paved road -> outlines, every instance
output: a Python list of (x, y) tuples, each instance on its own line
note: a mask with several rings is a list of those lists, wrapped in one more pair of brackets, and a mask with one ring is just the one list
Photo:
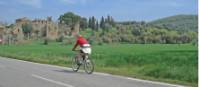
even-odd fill
[(125, 77), (113, 75), (102, 73), (97, 73), (97, 72), (91, 75), (89, 75), (82, 71), (76, 73), (74, 72), (69, 68), (56, 66), (50, 65), (41, 64), (29, 62), (18, 60), (0, 57), (0, 87), (182, 87), (179, 85), (175, 85), (164, 83), (148, 81)]

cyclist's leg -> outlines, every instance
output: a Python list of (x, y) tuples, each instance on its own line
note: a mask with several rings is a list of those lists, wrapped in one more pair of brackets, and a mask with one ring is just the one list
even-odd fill
[(81, 59), (81, 55), (80, 52), (76, 54), (75, 58), (79, 61)]
[(77, 60), (79, 61), (77, 61), (80, 66), (82, 64), (82, 60), (84, 60), (83, 57), (84, 59), (83, 52), (81, 50), (77, 55)]
[(75, 58), (78, 60), (79, 60), (81, 56), (78, 52), (78, 55), (77, 53)]
[(84, 61), (85, 55), (85, 54), (82, 50), (81, 48), (80, 53), (80, 54)]

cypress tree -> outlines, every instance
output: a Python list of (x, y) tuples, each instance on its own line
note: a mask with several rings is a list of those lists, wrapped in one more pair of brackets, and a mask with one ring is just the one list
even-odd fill
[(100, 22), (100, 28), (104, 29), (105, 27), (105, 21), (103, 15)]
[(94, 18), (96, 17), (92, 16), (91, 23), (91, 27), (94, 31), (96, 25), (95, 24), (96, 19)]
[(89, 17), (89, 21), (88, 26), (90, 28), (92, 28), (92, 22), (91, 17)]

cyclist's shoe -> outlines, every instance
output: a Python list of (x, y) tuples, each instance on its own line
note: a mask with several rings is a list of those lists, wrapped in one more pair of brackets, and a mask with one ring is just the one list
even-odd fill
[(91, 61), (88, 59), (85, 61), (88, 63)]

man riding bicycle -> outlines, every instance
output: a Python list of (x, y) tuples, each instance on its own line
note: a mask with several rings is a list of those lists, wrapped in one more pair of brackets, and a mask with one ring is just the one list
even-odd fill
[(77, 56), (79, 61), (81, 57), (84, 58), (84, 55), (81, 54), (91, 54), (91, 47), (87, 40), (81, 35), (76, 33), (75, 35), (76, 39), (76, 43), (72, 49), (72, 51), (76, 51), (77, 46), (79, 45), (80, 47), (80, 55)]

